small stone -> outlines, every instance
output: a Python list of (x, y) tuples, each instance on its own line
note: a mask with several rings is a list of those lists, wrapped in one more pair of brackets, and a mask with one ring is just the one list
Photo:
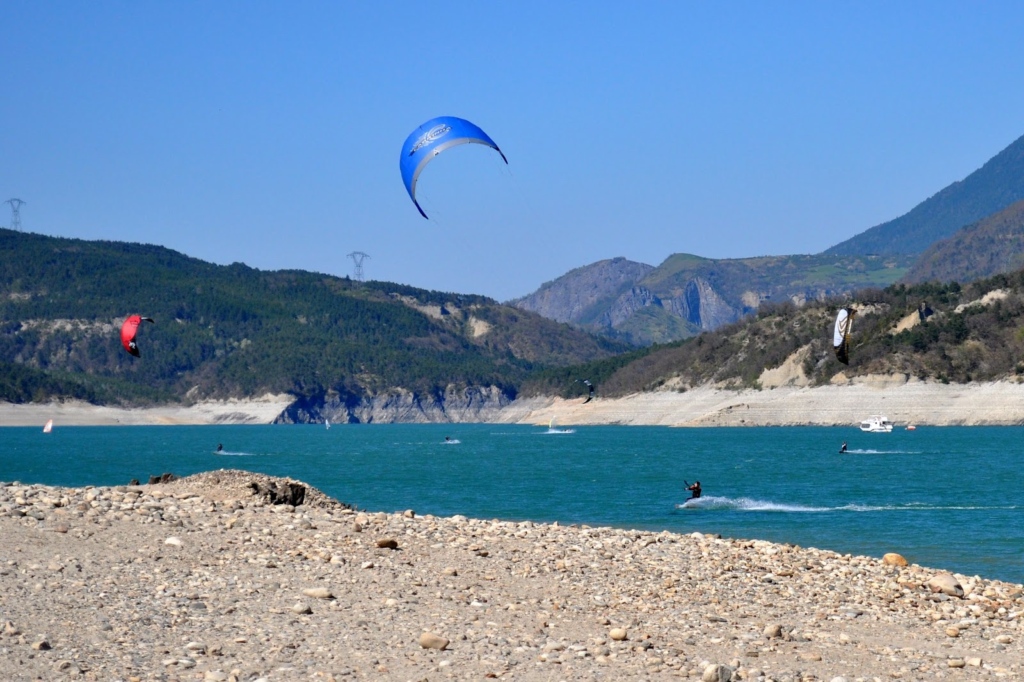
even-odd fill
[(964, 597), (964, 590), (954, 576), (948, 573), (941, 573), (930, 579), (927, 583), (928, 588), (934, 593), (940, 593), (960, 598)]
[(728, 682), (731, 680), (734, 670), (728, 666), (723, 664), (711, 664), (706, 666), (703, 672), (702, 677), (703, 682)]
[(963, 659), (949, 659), (947, 664), (949, 668), (964, 668), (966, 664)]
[(80, 668), (73, 662), (65, 659), (63, 659), (54, 664), (54, 669), (59, 672), (64, 672), (69, 674), (73, 674), (76, 672), (81, 672)]
[(414, 510), (409, 509), (404, 511), (403, 516), (406, 518), (415, 518), (415, 514)]
[(770, 624), (764, 627), (763, 634), (765, 637), (770, 639), (775, 638), (780, 638), (783, 633), (783, 627), (779, 624)]
[(52, 648), (48, 641), (44, 639), (33, 643), (31, 646), (31, 648), (38, 651), (42, 651), (49, 650)]
[(374, 568), (374, 563), (371, 561), (366, 561), (361, 564), (361, 568), (366, 569), (370, 569)]
[(364, 525), (357, 521), (355, 523), (354, 521), (352, 528), (353, 532), (359, 533), (363, 531), (363, 526)]
[(966, 666), (976, 667), (980, 667), (982, 664), (982, 659), (979, 657), (969, 657), (965, 659)]
[(64, 534), (69, 533), (70, 528), (67, 524), (63, 523), (59, 523), (54, 526), (52, 530), (57, 533)]
[(419, 643), (422, 648), (427, 649), (445, 650), (450, 643), (448, 639), (425, 630), (421, 635), (419, 639)]
[(1000, 635), (995, 638), (996, 642), (1000, 644), (1009, 644), (1013, 642), (1013, 638), (1009, 635)]
[(228, 675), (220, 671), (207, 671), (203, 677), (204, 682), (225, 682), (229, 679)]
[(6, 621), (4, 627), (4, 635), (9, 636), (16, 636), (22, 633), (11, 621)]
[(291, 607), (291, 611), (295, 613), (300, 615), (304, 615), (311, 614), (312, 610), (310, 606), (302, 602), (298, 602)]
[(950, 626), (945, 629), (945, 634), (949, 637), (954, 638), (959, 637), (960, 633), (960, 629), (955, 626)]
[(821, 655), (815, 652), (804, 652), (799, 654), (799, 658), (802, 660), (811, 661), (821, 661), (822, 659)]
[(391, 538), (384, 538), (376, 540), (376, 546), (379, 548), (394, 549), (398, 549), (398, 544), (396, 540)]
[(393, 598), (389, 598), (385, 600), (385, 606), (390, 607), (394, 607), (398, 605), (398, 600)]
[(328, 588), (320, 587), (302, 589), (302, 594), (308, 597), (319, 599), (333, 599), (334, 597), (333, 593)]
[(447, 567), (443, 569), (443, 574), (449, 576), (457, 576), (458, 572), (456, 568), (452, 567)]
[(609, 636), (611, 640), (618, 641), (623, 641), (627, 639), (627, 633), (626, 629), (622, 628), (614, 628), (609, 631)]
[(189, 652), (195, 654), (206, 654), (207, 649), (205, 645), (199, 642), (191, 641), (185, 645), (185, 649)]
[(165, 539), (164, 544), (168, 545), (181, 547), (182, 543), (181, 539), (177, 537), (172, 536)]
[(886, 553), (882, 559), (884, 565), (900, 567), (906, 567), (908, 564), (907, 560), (901, 555), (897, 553)]

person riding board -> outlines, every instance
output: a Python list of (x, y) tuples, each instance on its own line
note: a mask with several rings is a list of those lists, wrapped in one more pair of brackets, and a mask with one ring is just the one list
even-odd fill
[(839, 452), (842, 454), (847, 452), (847, 443), (843, 441), (841, 448)]
[[(699, 481), (695, 481), (695, 483), (687, 486), (686, 490), (691, 491), (692, 495), (691, 499), (696, 499), (700, 498), (702, 493), (701, 486)], [(685, 479), (683, 483), (686, 483)]]

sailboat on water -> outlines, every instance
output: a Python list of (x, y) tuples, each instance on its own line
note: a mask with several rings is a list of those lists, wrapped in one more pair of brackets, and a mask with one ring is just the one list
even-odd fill
[(325, 418), (325, 426), (328, 431), (331, 427), (331, 425), (329, 421), (329, 418)]
[(52, 431), (53, 425), (53, 420), (49, 419), (46, 423), (43, 428), (43, 433), (49, 433)]

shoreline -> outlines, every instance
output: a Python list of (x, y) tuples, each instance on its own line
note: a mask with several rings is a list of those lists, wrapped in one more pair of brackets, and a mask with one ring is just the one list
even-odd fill
[[(155, 679), (250, 680), (505, 679), (512, 680), (677, 679), (781, 681), (890, 678), (1020, 678), (1024, 656), (1024, 587), (887, 560), (766, 542), (706, 535), (416, 515), (412, 510), (389, 513), (356, 511), (297, 481), (234, 470), (219, 470), (157, 485), (72, 488), (0, 483), (0, 654), (2, 679)], [(287, 482), (304, 487), (302, 505), (274, 504), (254, 493), (251, 484), (282, 490)]]
[[(449, 413), (447, 423), (491, 423), (544, 425), (554, 418), (562, 425), (621, 425), (691, 427), (730, 426), (854, 426), (871, 415), (883, 414), (899, 426), (1024, 425), (1024, 382), (1006, 381), (959, 385), (920, 381), (904, 377), (871, 376), (852, 379), (843, 384), (818, 387), (781, 386), (776, 388), (731, 390), (704, 386), (683, 392), (659, 391), (614, 398), (598, 398), (584, 405), (581, 399), (568, 400), (548, 397), (521, 398), (503, 407), (486, 408), (474, 413), (472, 419)], [(290, 395), (266, 395), (259, 398), (201, 402), (191, 406), (162, 406), (146, 408), (114, 408), (79, 402), (13, 404), (0, 402), (0, 426), (43, 426), (49, 418), (57, 425), (150, 425), (271, 424), (295, 401)], [(410, 416), (409, 409), (395, 414), (395, 421), (430, 422), (418, 413)], [(388, 412), (382, 411), (379, 423), (385, 421)]]

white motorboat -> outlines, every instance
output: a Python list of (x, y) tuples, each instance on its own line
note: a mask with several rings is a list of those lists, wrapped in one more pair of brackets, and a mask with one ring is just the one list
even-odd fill
[(890, 433), (893, 429), (893, 423), (888, 420), (885, 416), (876, 415), (860, 422), (860, 429), (865, 432), (882, 433)]

